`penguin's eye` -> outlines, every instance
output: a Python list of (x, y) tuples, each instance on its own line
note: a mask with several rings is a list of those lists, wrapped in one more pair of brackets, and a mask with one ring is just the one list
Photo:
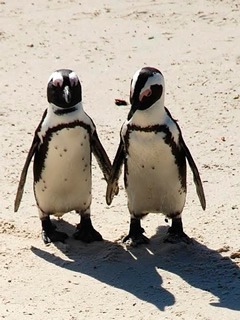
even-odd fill
[(141, 102), (144, 97), (147, 97), (151, 96), (152, 92), (152, 90), (151, 89), (148, 89), (144, 90), (141, 94), (140, 92), (139, 101)]

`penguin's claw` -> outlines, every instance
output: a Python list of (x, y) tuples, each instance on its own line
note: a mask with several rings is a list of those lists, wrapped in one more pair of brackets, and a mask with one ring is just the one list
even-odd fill
[(149, 239), (145, 236), (142, 234), (146, 231), (141, 227), (140, 219), (136, 218), (131, 218), (130, 224), (130, 228), (129, 233), (126, 237), (123, 238), (123, 242), (127, 242), (130, 246), (137, 246), (141, 244), (145, 244), (149, 243)]
[(90, 219), (82, 219), (80, 223), (80, 224), (77, 225), (77, 231), (73, 234), (73, 238), (77, 240), (80, 240), (86, 243), (89, 243), (95, 241), (102, 241), (103, 239), (100, 233), (93, 228), (92, 224)]
[[(124, 237), (122, 241), (123, 241), (124, 244), (125, 242), (129, 245), (135, 247), (142, 244), (148, 244), (149, 242), (149, 238), (148, 238), (141, 233), (137, 235), (136, 234), (132, 235), (130, 233), (125, 237)], [(143, 231), (144, 233), (144, 230)]]
[(60, 242), (64, 243), (68, 236), (66, 233), (62, 232), (61, 232), (54, 230), (51, 232), (47, 232), (44, 230), (42, 230), (42, 238), (44, 243), (47, 244), (51, 243), (52, 242)]

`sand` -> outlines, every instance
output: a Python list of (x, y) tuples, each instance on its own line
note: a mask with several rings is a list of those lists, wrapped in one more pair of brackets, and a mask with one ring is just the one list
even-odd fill
[[(234, 0), (170, 1), (53, 0), (29, 1), (4, 0), (0, 2), (1, 99), (0, 120), (0, 184), (1, 188), (0, 211), (0, 318), (9, 320), (24, 319), (62, 319), (66, 320), (85, 319), (127, 319), (204, 320), (221, 319), (236, 320), (240, 318), (240, 179), (239, 107), (240, 95), (240, 3)], [(97, 163), (93, 160), (93, 191), (92, 218), (95, 228), (102, 234), (104, 242), (85, 244), (70, 238), (63, 244), (44, 245), (41, 238), (41, 228), (32, 188), (32, 166), (30, 169), (20, 209), (17, 213), (13, 213), (13, 204), (20, 174), (36, 127), (47, 104), (46, 97), (46, 84), (51, 73), (57, 68), (72, 68), (79, 76), (83, 89), (83, 106), (96, 123), (99, 136), (112, 161), (119, 143), (119, 130), (128, 113), (129, 106), (118, 106), (114, 104), (115, 98), (128, 100), (130, 80), (135, 71), (147, 65), (159, 68), (165, 76), (166, 88), (165, 103), (182, 128), (185, 140), (197, 164), (203, 181), (207, 202), (207, 210), (202, 212), (190, 171), (188, 178), (188, 194), (183, 216), (185, 232), (194, 240), (192, 245), (162, 243), (168, 227), (162, 214), (149, 214), (142, 223), (151, 243), (134, 249), (123, 245), (120, 240), (129, 230), (129, 216), (122, 176), (120, 180), (120, 192), (109, 208), (105, 203), (106, 184)], [(56, 222), (59, 228), (71, 235), (80, 218), (72, 211)]]

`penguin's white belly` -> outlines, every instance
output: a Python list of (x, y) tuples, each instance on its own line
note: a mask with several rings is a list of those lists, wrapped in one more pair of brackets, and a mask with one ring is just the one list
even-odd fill
[(177, 213), (182, 211), (185, 203), (186, 193), (182, 186), (179, 175), (179, 171), (175, 162), (175, 158), (171, 150), (170, 146), (163, 141), (164, 133), (151, 133), (141, 132), (131, 132), (129, 139), (129, 155), (127, 159), (127, 185), (126, 189), (128, 197), (128, 204), (130, 212), (138, 214), (139, 213), (160, 212), (166, 214)]
[(34, 186), (37, 202), (41, 210), (47, 213), (65, 213), (74, 210), (85, 210), (91, 205), (91, 151), (88, 131), (81, 127), (76, 127), (74, 128), (65, 128), (54, 133), (49, 141), (48, 148), (40, 180)]

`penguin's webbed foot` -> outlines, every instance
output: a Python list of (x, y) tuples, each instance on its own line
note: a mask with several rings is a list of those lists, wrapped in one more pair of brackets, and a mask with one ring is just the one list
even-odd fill
[(44, 230), (42, 230), (42, 238), (44, 243), (47, 244), (51, 243), (52, 242), (60, 242), (64, 243), (68, 236), (66, 233), (62, 232), (61, 232), (54, 230), (52, 232), (48, 232)]
[(47, 244), (51, 243), (52, 242), (60, 242), (64, 243), (68, 236), (66, 233), (57, 231), (56, 228), (57, 228), (55, 224), (53, 224), (48, 216), (46, 219), (42, 220), (42, 238), (44, 243)]
[(88, 218), (81, 217), (81, 221), (77, 226), (77, 230), (73, 235), (74, 239), (84, 241), (82, 242), (89, 243), (95, 241), (102, 241), (103, 239), (100, 233), (93, 228), (91, 220), (88, 216)]
[(169, 227), (168, 233), (165, 238), (164, 241), (165, 242), (174, 244), (178, 243), (183, 242), (187, 244), (191, 244), (192, 243), (192, 239), (186, 234), (184, 233), (183, 229), (182, 222), (181, 218), (173, 218), (172, 221), (172, 225), (173, 226)]
[(145, 244), (149, 243), (149, 239), (145, 236), (142, 234), (146, 231), (141, 227), (140, 220), (141, 219), (131, 218), (129, 234), (125, 237), (123, 238), (123, 242), (127, 242), (132, 246), (137, 246), (141, 244)]

